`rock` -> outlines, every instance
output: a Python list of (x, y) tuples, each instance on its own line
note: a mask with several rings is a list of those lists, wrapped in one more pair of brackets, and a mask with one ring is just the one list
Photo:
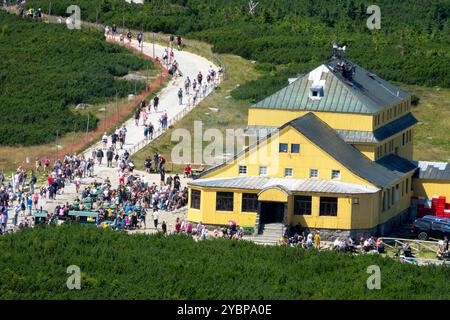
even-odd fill
[(219, 109), (217, 108), (210, 108), (212, 107), (208, 108), (210, 111), (215, 112), (219, 112)]
[(226, 96), (225, 99), (231, 99), (233, 97), (229, 96)]
[(137, 74), (128, 74), (123, 77), (122, 78), (122, 79), (130, 81), (146, 81), (147, 78), (144, 76)]
[(433, 138), (434, 137), (429, 137), (431, 136), (427, 137), (428, 140), (432, 140)]
[(101, 112), (105, 112), (106, 110), (106, 108), (102, 107), (104, 108), (101, 108), (97, 111)]
[(128, 97), (128, 101), (130, 101), (134, 100), (135, 96), (134, 94), (129, 94)]
[(92, 105), (83, 103), (81, 103), (77, 105), (75, 109), (76, 110), (83, 110), (93, 107)]

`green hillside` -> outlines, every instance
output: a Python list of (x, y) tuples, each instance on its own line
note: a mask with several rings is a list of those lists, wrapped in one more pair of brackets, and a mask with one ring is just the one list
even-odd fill
[[(80, 103), (96, 104), (110, 99), (118, 93), (119, 97), (124, 97), (135, 90), (135, 83), (115, 78), (128, 74), (128, 70), (140, 70), (152, 63), (138, 57), (125, 48), (106, 43), (101, 33), (87, 30), (69, 30), (66, 26), (37, 22), (0, 12), (0, 109), (3, 123), (0, 127), (0, 145), (36, 145), (54, 140), (58, 131), (59, 136), (72, 130), (86, 131), (87, 113), (75, 113), (70, 107)], [(96, 126), (97, 120), (91, 115), (90, 126), (92, 130)], [(142, 90), (146, 84), (138, 82), (137, 89)]]
[[(332, 41), (349, 45), (349, 58), (387, 80), (417, 85), (450, 87), (450, 54), (448, 48), (450, 41), (450, 0), (432, 0), (425, 3), (421, 0), (382, 0), (375, 2), (381, 8), (381, 30), (371, 30), (367, 29), (367, 8), (374, 1), (358, 0), (260, 0), (253, 14), (249, 14), (248, 0), (147, 0), (144, 5), (129, 4), (121, 0), (79, 0), (83, 19), (110, 24), (115, 22), (120, 28), (124, 21), (126, 27), (179, 34), (205, 41), (214, 45), (214, 50), (221, 53), (232, 53), (258, 62), (258, 68), (271, 72), (272, 76), (249, 83), (241, 87), (233, 93), (235, 97), (254, 101), (266, 96), (285, 84), (288, 76), (307, 71), (330, 58)], [(52, 13), (63, 15), (71, 0), (62, 0), (52, 4)], [(51, 0), (31, 0), (30, 4), (47, 9)]]
[[(174, 236), (167, 237), (159, 236), (133, 235), (77, 226), (63, 226), (28, 230), (0, 238), (0, 299), (7, 299), (223, 299), (448, 299), (450, 287), (450, 269), (441, 267), (419, 267), (372, 255), (358, 256), (328, 252), (305, 251), (297, 248), (265, 247), (248, 242), (237, 242), (229, 240), (220, 240), (196, 242), (189, 238)], [(381, 290), (367, 290), (367, 268), (372, 265), (380, 266), (381, 273)], [(81, 273), (81, 290), (68, 290), (66, 286), (68, 275), (66, 271), (70, 265), (79, 266)]]

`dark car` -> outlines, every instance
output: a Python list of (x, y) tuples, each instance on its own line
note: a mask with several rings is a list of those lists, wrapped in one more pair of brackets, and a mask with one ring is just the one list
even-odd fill
[(417, 236), (419, 240), (426, 240), (431, 237), (431, 238), (442, 239), (444, 238), (444, 236), (450, 237), (450, 219), (446, 218), (440, 218), (433, 216), (425, 216), (422, 218), (416, 219), (412, 227), (412, 232)]

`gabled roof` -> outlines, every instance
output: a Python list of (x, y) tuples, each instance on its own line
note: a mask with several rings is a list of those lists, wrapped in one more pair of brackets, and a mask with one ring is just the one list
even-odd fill
[(252, 190), (263, 190), (268, 188), (280, 186), (292, 192), (312, 192), (323, 193), (346, 194), (360, 194), (375, 193), (379, 191), (379, 188), (368, 187), (360, 185), (331, 180), (309, 179), (267, 178), (269, 177), (253, 177), (218, 178), (214, 178), (195, 180), (189, 183), (190, 186), (217, 188), (228, 188)]
[(312, 113), (309, 113), (296, 119), (285, 125), (289, 125), (293, 127), (331, 156), (356, 175), (368, 181), (378, 187), (383, 188), (391, 185), (401, 178), (403, 175), (397, 172), (390, 171), (377, 163), (372, 161), (364, 155), (357, 149), (343, 140), (336, 131), (329, 126)]
[[(342, 74), (336, 67), (341, 60), (337, 59), (333, 59), (299, 78), (286, 87), (252, 106), (252, 108), (282, 109), (285, 110), (301, 110), (369, 114), (373, 114), (400, 102), (410, 95), (410, 94), (392, 85), (386, 81), (353, 63), (355, 70), (353, 77), (350, 79), (345, 78)], [(310, 89), (318, 84), (323, 85), (324, 91), (324, 96), (320, 99), (310, 99)]]

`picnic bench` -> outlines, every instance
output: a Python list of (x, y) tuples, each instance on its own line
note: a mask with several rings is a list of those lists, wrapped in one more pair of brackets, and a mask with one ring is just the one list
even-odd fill
[(99, 215), (97, 212), (83, 211), (69, 211), (68, 215), (71, 220), (79, 222), (83, 224), (96, 224), (98, 220)]

